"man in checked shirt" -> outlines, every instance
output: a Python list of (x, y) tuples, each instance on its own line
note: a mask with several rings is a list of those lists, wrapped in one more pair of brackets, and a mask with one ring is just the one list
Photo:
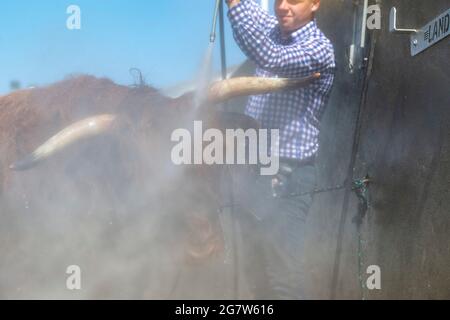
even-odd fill
[(246, 114), (258, 120), (262, 128), (279, 130), (280, 171), (275, 177), (259, 176), (240, 192), (246, 204), (244, 212), (239, 215), (244, 247), (245, 267), (250, 289), (256, 299), (299, 299), (306, 298), (304, 290), (303, 261), (306, 217), (312, 202), (312, 195), (294, 195), (313, 190), (316, 184), (315, 158), (319, 147), (318, 139), (320, 127), (320, 121), (325, 109), (334, 78), (335, 62), (333, 46), (316, 25), (315, 14), (320, 6), (320, 0), (275, 0), (275, 9), (276, 17), (270, 15), (252, 0), (226, 0), (229, 8), (228, 15), (232, 27), (235, 40), (246, 56), (257, 65), (256, 76), (299, 78), (308, 76), (318, 71), (322, 76), (308, 87), (250, 97), (246, 107)]

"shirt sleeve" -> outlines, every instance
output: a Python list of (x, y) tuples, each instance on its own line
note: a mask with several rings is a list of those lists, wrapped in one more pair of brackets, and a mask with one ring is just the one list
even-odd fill
[[(327, 55), (327, 50), (323, 43), (318, 39), (311, 39), (302, 43), (296, 43), (292, 45), (283, 45), (275, 43), (264, 30), (264, 26), (254, 21), (254, 16), (256, 12), (254, 7), (260, 7), (256, 4), (252, 5), (250, 1), (240, 1), (242, 2), (230, 9), (228, 16), (233, 29), (233, 35), (238, 45), (247, 57), (261, 68), (279, 75), (287, 77), (304, 77), (310, 75), (315, 72), (321, 72), (325, 63)], [(268, 21), (263, 18), (262, 21)]]
[(267, 29), (272, 27), (276, 25), (278, 22), (276, 17), (272, 15), (268, 14), (270, 13), (263, 9), (262, 9), (260, 5), (253, 0), (244, 0), (247, 6), (247, 10), (248, 10), (251, 16), (253, 22), (259, 24), (263, 29)]

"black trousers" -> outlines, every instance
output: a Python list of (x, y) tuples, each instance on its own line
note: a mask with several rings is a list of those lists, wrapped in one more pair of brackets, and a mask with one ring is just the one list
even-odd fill
[(284, 167), (289, 166), (291, 173), (284, 176), (284, 188), (277, 192), (278, 196), (274, 198), (274, 190), (272, 185), (274, 176), (262, 176), (258, 174), (254, 174), (248, 177), (245, 183), (240, 184), (242, 188), (236, 191), (238, 200), (242, 204), (235, 215), (239, 221), (242, 243), (244, 269), (247, 280), (255, 299), (304, 299), (304, 270), (303, 263), (306, 221), (313, 199), (312, 194), (302, 195), (294, 195), (313, 190), (316, 186), (316, 168), (314, 164), (300, 165), (289, 163), (279, 163)]

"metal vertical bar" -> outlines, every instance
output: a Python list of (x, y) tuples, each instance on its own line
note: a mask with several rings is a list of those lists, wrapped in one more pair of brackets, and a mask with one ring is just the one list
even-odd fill
[[(237, 228), (234, 207), (233, 205), (227, 210), (229, 214), (221, 212), (219, 217), (222, 225), (226, 250), (225, 255), (225, 263), (229, 263), (229, 258), (232, 259), (233, 276), (231, 284), (232, 288), (232, 298), (236, 300), (239, 298), (239, 271), (238, 250), (236, 238), (237, 236)], [(225, 39), (224, 16), (224, 6), (223, 1), (220, 1), (219, 10), (219, 24), (221, 60), (221, 69), (222, 79), (227, 79), (227, 74), (226, 52)], [(222, 168), (222, 175), (220, 176), (221, 184), (227, 186), (226, 190), (222, 190), (222, 194), (228, 199), (229, 203), (234, 204), (234, 199), (233, 178), (231, 170), (228, 167)], [(227, 110), (227, 102), (223, 102), (222, 106), (224, 110)]]
[(361, 48), (363, 48), (365, 47), (366, 37), (366, 26), (368, 10), (368, 0), (364, 0), (363, 11), (362, 21), (361, 34)]
[(227, 78), (227, 73), (226, 54), (225, 39), (224, 18), (224, 8), (223, 1), (220, 1), (219, 12), (219, 18), (220, 38), (221, 59), (222, 80)]

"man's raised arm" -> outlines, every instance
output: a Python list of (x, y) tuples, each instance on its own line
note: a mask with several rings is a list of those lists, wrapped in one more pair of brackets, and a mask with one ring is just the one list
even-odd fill
[(270, 27), (276, 24), (277, 20), (275, 16), (269, 14), (266, 10), (262, 9), (260, 5), (253, 0), (225, 0), (230, 10), (236, 11), (236, 14), (245, 15), (247, 18), (252, 19), (254, 24), (259, 25), (259, 27), (265, 29)]

